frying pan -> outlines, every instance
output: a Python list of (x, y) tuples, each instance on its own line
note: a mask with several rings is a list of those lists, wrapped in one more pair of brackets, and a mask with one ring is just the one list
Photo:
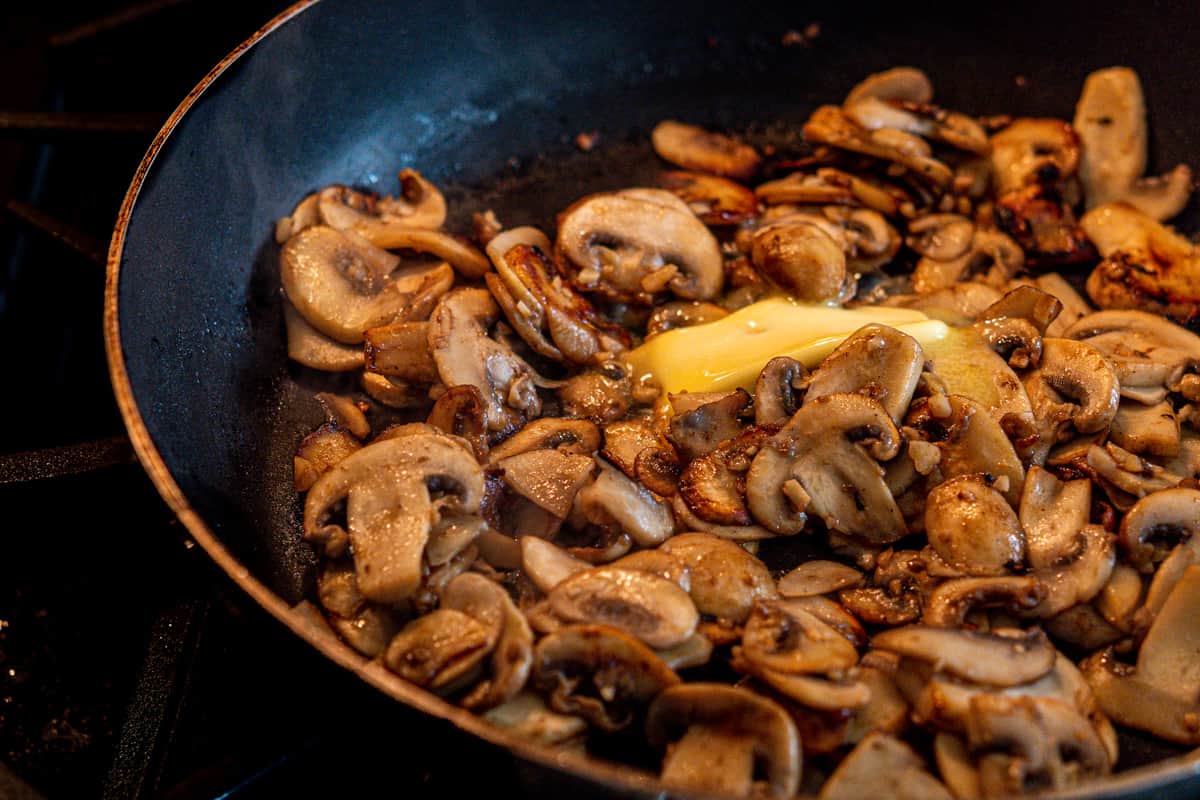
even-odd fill
[[(475, 717), (388, 674), (292, 609), (313, 587), (315, 560), (300, 538), (291, 457), (296, 443), (322, 420), (310, 392), (330, 384), (287, 363), (272, 225), (306, 193), (334, 181), (392, 192), (397, 169), (413, 165), (444, 188), (458, 230), (474, 211), (492, 207), (507, 225), (534, 224), (551, 231), (554, 213), (585, 193), (648, 182), (658, 168), (647, 141), (654, 123), (668, 117), (739, 131), (758, 144), (794, 149), (799, 125), (819, 102), (836, 102), (865, 74), (902, 63), (927, 70), (943, 105), (972, 112), (1070, 117), (1084, 74), (1099, 67), (1126, 63), (1140, 72), (1152, 117), (1152, 151), (1160, 168), (1200, 154), (1200, 16), (1191, 2), (1124, 4), (1103, 11), (1092, 4), (971, 4), (969, 9), (894, 3), (885, 11), (848, 3), (741, 9), (741, 5), (614, 0), (386, 3), (364, 0), (307, 1), (286, 10), (214, 68), (170, 117), (138, 169), (120, 212), (108, 259), (106, 339), (114, 389), (137, 453), (164, 498), (206, 551), (256, 601), (319, 651), (399, 701), (450, 722), (533, 762), (599, 783), (615, 794), (657, 794), (653, 778), (631, 769), (549, 751), (486, 726)], [(1188, 755), (1139, 737), (1125, 737), (1123, 766), (1144, 764), (1078, 796), (1194, 796), (1200, 792), (1200, 751)], [(601, 144), (585, 154), (571, 144), (576, 133), (598, 130)], [(784, 32), (808, 29), (804, 45), (783, 47)], [(1194, 206), (1183, 219), (1184, 230), (1197, 227)]]

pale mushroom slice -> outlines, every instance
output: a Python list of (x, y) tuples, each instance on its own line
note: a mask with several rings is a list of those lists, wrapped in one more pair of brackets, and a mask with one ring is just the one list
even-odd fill
[(1034, 465), (1027, 474), (1019, 506), (1019, 521), (1025, 537), (1029, 565), (1036, 570), (1050, 567), (1075, 547), (1077, 534), (1089, 523), (1092, 505), (1091, 481), (1086, 478), (1061, 482), (1053, 473)]
[(1187, 238), (1126, 203), (1108, 203), (1091, 209), (1081, 217), (1080, 224), (1103, 258), (1090, 275), (1086, 287), (1089, 296), (1101, 309), (1133, 309), (1156, 312), (1183, 321), (1193, 318), (1200, 309), (1200, 250)]
[(595, 480), (581, 489), (576, 495), (577, 508), (589, 522), (602, 527), (615, 527), (626, 533), (640, 546), (654, 546), (664, 541), (674, 532), (675, 526), (670, 508), (645, 488), (602, 460), (596, 459), (601, 469)]
[(533, 634), (525, 617), (516, 606), (507, 592), (497, 583), (476, 573), (464, 573), (451, 580), (440, 594), (441, 608), (457, 610), (467, 614), (490, 630), (489, 636), (495, 643), (491, 650), (491, 676), (479, 684), (463, 702), (466, 707), (481, 710), (490, 709), (512, 700), (525, 687), (532, 665)]
[[(932, 252), (921, 256), (912, 274), (914, 292), (923, 295), (950, 289), (958, 283), (973, 280), (1001, 288), (1026, 266), (1024, 252), (1017, 242), (1003, 232), (992, 228), (975, 229), (966, 249), (953, 257), (939, 257), (943, 253), (954, 252), (957, 248), (931, 248)], [(954, 233), (958, 223), (946, 223), (945, 237), (962, 234)]]
[(967, 744), (972, 751), (984, 753), (978, 761), (981, 789), (987, 797), (1009, 796), (1043, 788), (1065, 789), (1112, 771), (1108, 753), (1100, 737), (1085, 717), (1069, 704), (1055, 698), (1039, 697), (1011, 697), (985, 693), (972, 699), (966, 723)]
[(577, 714), (604, 732), (613, 732), (628, 727), (647, 705), (664, 690), (681, 683), (679, 677), (650, 649), (635, 638), (617, 629), (600, 625), (566, 625), (541, 639), (535, 648), (532, 684), (547, 694), (550, 707), (560, 713)]
[(519, 539), (520, 555), (520, 566), (523, 574), (531, 580), (538, 589), (544, 593), (549, 593), (557, 585), (573, 575), (589, 570), (592, 566), (587, 562), (570, 555), (552, 543), (534, 536), (524, 536)]
[(1200, 567), (1192, 566), (1186, 569), (1151, 626), (1138, 653), (1136, 667), (1117, 662), (1111, 648), (1098, 652), (1084, 661), (1081, 668), (1104, 712), (1118, 723), (1149, 732), (1164, 739), (1192, 746), (1200, 744), (1200, 661), (1200, 627), (1196, 623), (1195, 609), (1200, 602)]
[(822, 787), (818, 796), (819, 800), (860, 800), (864, 798), (895, 798), (899, 800), (953, 800), (945, 786), (926, 770), (924, 761), (911, 747), (896, 737), (880, 732), (867, 734), (837, 767)]
[(902, 204), (908, 201), (907, 195), (900, 189), (871, 178), (865, 178), (831, 167), (817, 168), (816, 173), (794, 172), (782, 178), (759, 184), (754, 191), (755, 195), (769, 206), (796, 205), (842, 205), (867, 208), (889, 217), (899, 215)]
[(549, 709), (541, 697), (531, 691), (523, 691), (510, 700), (483, 713), (483, 719), (522, 738), (548, 745), (562, 746), (582, 738), (587, 733), (587, 722), (579, 716), (560, 714)]
[(1053, 183), (1072, 176), (1078, 168), (1080, 156), (1080, 138), (1069, 124), (1061, 120), (1046, 118), (1018, 118), (991, 137), (993, 174), (998, 194), (1004, 194), (1034, 183)]
[(1109, 437), (1111, 441), (1129, 452), (1145, 456), (1169, 458), (1179, 453), (1181, 439), (1180, 422), (1171, 403), (1165, 400), (1155, 405), (1148, 405), (1137, 402), (1121, 402), (1109, 430)]
[(815, 559), (801, 564), (778, 579), (778, 589), (781, 596), (788, 598), (822, 595), (843, 589), (860, 586), (864, 580), (864, 576), (859, 570), (841, 563), (820, 559)]
[(1116, 415), (1120, 398), (1119, 381), (1111, 365), (1099, 351), (1083, 342), (1045, 337), (1042, 341), (1043, 354), (1039, 366), (1025, 375), (1024, 384), (1032, 406), (1040, 440), (1039, 453), (1043, 452), (1059, 440), (1069, 425), (1083, 435), (1107, 430)]
[(660, 775), (663, 785), (672, 791), (735, 797), (766, 796), (790, 799), (798, 789), (802, 766), (799, 735), (789, 715), (775, 702), (745, 689), (716, 683), (690, 683), (666, 689), (653, 702), (647, 715), (646, 735), (651, 745), (667, 752)]
[(794, 534), (803, 529), (809, 512), (819, 516), (831, 530), (852, 534), (878, 544), (896, 540), (906, 533), (905, 521), (885, 482), (882, 464), (899, 454), (901, 438), (887, 411), (878, 402), (860, 394), (833, 394), (807, 401), (780, 432), (766, 442), (752, 462), (746, 481), (747, 501), (752, 515), (762, 524), (778, 534)]
[(656, 153), (663, 159), (686, 169), (737, 179), (749, 179), (756, 173), (761, 163), (761, 158), (753, 147), (721, 134), (705, 130), (699, 127), (671, 120), (666, 120), (658, 124), (651, 133), (651, 142)]
[(568, 270), (573, 283), (583, 291), (596, 291), (611, 299), (644, 302), (656, 294), (668, 289), (681, 298), (691, 300), (708, 300), (719, 296), (724, 282), (723, 260), (716, 239), (704, 224), (675, 196), (662, 190), (644, 189), (589, 196), (579, 201), (560, 214), (556, 251), (561, 265)]
[(1141, 84), (1135, 71), (1126, 67), (1112, 67), (1091, 72), (1086, 79), (1075, 111), (1074, 126), (1083, 144), (1079, 172), (1088, 208), (1111, 202), (1124, 201), (1158, 220), (1166, 220), (1181, 212), (1191, 195), (1191, 170), (1184, 164), (1158, 178), (1141, 178), (1147, 164), (1147, 137), (1146, 112)]
[(1083, 527), (1066, 547), (1044, 567), (1034, 570), (1033, 575), (1040, 579), (1046, 590), (1045, 597), (1028, 615), (1044, 618), (1052, 617), (1078, 604), (1089, 602), (1101, 592), (1111, 577), (1116, 561), (1116, 539), (1101, 526), (1089, 524)]
[(661, 545), (659, 551), (679, 561), (687, 567), (690, 575), (690, 595), (700, 613), (740, 625), (748, 618), (757, 599), (770, 599), (778, 596), (775, 583), (765, 565), (742, 547), (728, 540), (705, 533), (682, 533), (671, 538)]
[(840, 633), (800, 606), (787, 601), (759, 600), (745, 625), (740, 648), (737, 652), (738, 659), (746, 661), (755, 672), (764, 671), (786, 674), (823, 674), (848, 670), (858, 662), (858, 655), (854, 645)]
[(909, 406), (925, 361), (924, 352), (915, 338), (897, 329), (881, 325), (867, 325), (850, 336), (825, 358), (809, 380), (805, 396), (805, 404), (832, 394), (859, 393), (878, 401), (895, 423), (899, 423)]
[(900, 131), (886, 129), (871, 131), (855, 123), (838, 106), (826, 105), (815, 110), (802, 129), (805, 139), (812, 143), (825, 145), (894, 163), (911, 171), (920, 179), (939, 188), (947, 188), (953, 182), (953, 172), (942, 162), (931, 157), (929, 147), (922, 139)]
[(307, 367), (334, 372), (352, 371), (363, 367), (364, 357), (362, 348), (340, 342), (325, 335), (309, 324), (290, 302), (284, 301), (284, 316), (289, 358)]
[(511, 489), (559, 519), (567, 519), (578, 492), (590, 478), (595, 468), (594, 459), (587, 455), (571, 454), (552, 449), (540, 449), (512, 455), (495, 462), (494, 468), (503, 470), (504, 481)]
[(488, 336), (488, 329), (499, 316), (498, 308), (486, 290), (464, 288), (452, 291), (440, 300), (432, 313), (428, 344), (442, 382), (447, 386), (470, 385), (479, 390), (486, 403), (486, 421), (489, 432), (500, 432), (516, 428), (524, 418), (538, 416), (542, 407), (534, 385), (532, 368), (506, 346)]
[(441, 693), (449, 693), (461, 687), (475, 677), (483, 660), (495, 643), (494, 632), (464, 612), (448, 609), (438, 609), (411, 622), (394, 637), (384, 654), (383, 660), (388, 669), (414, 684)]
[(1132, 566), (1145, 573), (1153, 572), (1155, 564), (1166, 558), (1171, 549), (1177, 543), (1200, 538), (1200, 489), (1173, 488), (1153, 493), (1141, 499), (1130, 509), (1122, 520), (1118, 540), (1125, 557)]
[(968, 680), (1000, 687), (1029, 683), (1048, 673), (1054, 666), (1056, 650), (1044, 633), (1037, 628), (1027, 631), (1011, 630), (1000, 633), (983, 634), (963, 629), (953, 629), (916, 625), (881, 631), (872, 640), (873, 647), (938, 666), (943, 671)]
[(1003, 576), (976, 578), (956, 578), (945, 581), (932, 591), (926, 601), (922, 618), (923, 624), (939, 627), (954, 628), (964, 626), (968, 613), (981, 608), (1001, 608), (1013, 614), (1021, 614), (1034, 608), (1046, 597), (1046, 589), (1039, 579), (1033, 576)]
[(991, 149), (987, 134), (980, 123), (965, 114), (944, 109), (927, 102), (901, 99), (886, 99), (875, 96), (859, 98), (843, 107), (845, 115), (866, 130), (892, 129), (942, 142), (953, 147), (978, 156), (988, 156)]
[(555, 585), (548, 597), (551, 610), (565, 621), (608, 625), (632, 634), (653, 648), (663, 650), (680, 645), (694, 633), (699, 617), (695, 606), (686, 591), (670, 580), (649, 572), (609, 566), (582, 571), (569, 577)]
[(288, 240), (282, 249), (280, 261), (281, 282), (288, 298), (307, 323), (324, 335), (348, 345), (361, 342), (365, 330), (408, 318), (423, 318), (440, 295), (448, 290), (453, 281), (453, 272), (444, 264), (396, 273), (401, 259), (355, 235), (319, 225), (307, 229)]
[(554, 450), (571, 455), (592, 455), (600, 448), (601, 434), (596, 425), (588, 420), (551, 417), (542, 417), (530, 421), (502, 443), (490, 448), (489, 457), (491, 463), (516, 455), (537, 450)]
[[(304, 530), (307, 541), (324, 544), (326, 552), (344, 550), (347, 542), (352, 546), (359, 588), (367, 599), (383, 603), (401, 603), (415, 593), (421, 582), (423, 554), (434, 521), (441, 512), (479, 514), (483, 493), (483, 472), (475, 458), (453, 439), (439, 435), (419, 434), (377, 441), (342, 460), (315, 483), (305, 501)], [(347, 529), (328, 522), (335, 508), (345, 500)], [(435, 489), (446, 493), (434, 504), (431, 492)]]
[(281, 244), (304, 229), (320, 223), (339, 229), (350, 229), (369, 238), (373, 230), (387, 226), (400, 226), (438, 229), (445, 222), (446, 206), (443, 197), (436, 187), (415, 170), (405, 169), (399, 173), (401, 197), (380, 197), (372, 193), (357, 191), (346, 186), (334, 185), (306, 197), (299, 203), (290, 215), (279, 220), (276, 226), (276, 241)]
[(908, 66), (900, 66), (869, 75), (853, 87), (845, 98), (843, 105), (848, 106), (868, 98), (926, 103), (931, 102), (933, 95), (933, 89), (931, 81), (923, 71), (917, 68)]
[(1023, 563), (1025, 554), (1025, 538), (1017, 516), (1003, 496), (981, 475), (963, 475), (938, 484), (927, 496), (924, 515), (925, 527), (929, 543), (945, 563), (953, 568), (974, 576), (998, 576)]

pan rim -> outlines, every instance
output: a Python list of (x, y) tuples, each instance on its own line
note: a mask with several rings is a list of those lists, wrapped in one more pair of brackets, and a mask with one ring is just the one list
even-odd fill
[[(225, 546), (191, 504), (172, 475), (149, 432), (137, 404), (122, 350), (118, 306), (121, 264), (129, 223), (143, 185), (164, 145), (194, 104), (234, 63), (261, 40), (322, 0), (299, 0), (271, 19), (219, 61), (176, 107), (156, 135), (137, 168), (119, 210), (107, 256), (103, 324), (110, 379), (118, 407), (136, 454), (159, 494), (194, 539), (235, 584), (278, 621), (327, 658), (392, 699), (451, 724), (462, 731), (507, 750), (519, 758), (562, 773), (582, 777), (609, 788), (649, 795), (663, 795), (666, 791), (656, 776), (642, 770), (574, 752), (567, 752), (523, 739), (388, 672), (377, 660), (367, 659), (295, 606), (291, 606), (250, 571)], [(1110, 775), (1105, 781), (1070, 790), (1030, 795), (1039, 798), (1098, 800), (1169, 787), (1181, 781), (1200, 777), (1200, 747), (1190, 753)]]

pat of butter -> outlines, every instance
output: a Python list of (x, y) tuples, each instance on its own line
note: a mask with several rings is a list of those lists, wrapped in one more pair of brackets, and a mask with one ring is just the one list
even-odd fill
[(626, 355), (636, 381), (656, 384), (666, 393), (724, 391), (740, 387), (751, 391), (759, 373), (770, 359), (786, 355), (813, 369), (854, 331), (872, 323), (886, 325), (908, 333), (925, 346), (947, 337), (948, 325), (914, 310), (888, 307), (843, 308), (797, 303), (785, 298), (774, 298), (754, 303), (719, 320), (660, 333)]

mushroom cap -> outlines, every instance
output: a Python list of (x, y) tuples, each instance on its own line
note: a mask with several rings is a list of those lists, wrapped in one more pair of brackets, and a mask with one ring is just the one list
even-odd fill
[(1024, 532), (1029, 563), (1034, 569), (1046, 568), (1066, 557), (1075, 546), (1078, 533), (1089, 522), (1091, 514), (1091, 481), (1087, 478), (1062, 482), (1052, 473), (1035, 465), (1027, 473), (1019, 507), (1019, 519), (1021, 528)]
[(857, 663), (858, 655), (854, 646), (840, 633), (803, 608), (787, 602), (760, 600), (755, 606), (747, 622), (742, 636), (741, 657), (758, 669), (787, 674), (829, 673), (848, 669)]
[(651, 140), (654, 150), (661, 158), (684, 168), (731, 178), (744, 179), (752, 177), (761, 163), (761, 159), (753, 147), (721, 134), (705, 130), (699, 127), (671, 120), (666, 120), (659, 123), (651, 133)]
[(830, 395), (844, 393), (860, 393), (879, 402), (895, 422), (900, 422), (910, 403), (925, 362), (923, 350), (915, 338), (897, 329), (881, 325), (871, 324), (861, 328), (840, 344), (811, 376), (805, 396), (806, 403)]
[(698, 612), (687, 592), (670, 580), (649, 572), (609, 566), (579, 572), (558, 583), (549, 593), (550, 608), (560, 617), (570, 622), (583, 622), (608, 625), (625, 631), (637, 637), (653, 648), (666, 649), (680, 644), (692, 635), (699, 620)]
[(846, 258), (841, 244), (816, 225), (798, 222), (771, 224), (757, 232), (752, 239), (751, 259), (758, 269), (790, 294), (805, 302), (821, 302), (837, 298), (847, 277)]
[(963, 475), (937, 485), (927, 496), (924, 515), (925, 527), (930, 545), (946, 563), (971, 575), (1000, 575), (1024, 561), (1025, 541), (1017, 516), (1005, 499), (981, 475)]
[[(717, 749), (723, 746), (749, 748), (755, 760), (761, 763), (771, 794), (778, 797), (791, 797), (798, 789), (802, 765), (799, 736), (790, 717), (777, 703), (748, 690), (723, 684), (697, 682), (672, 687), (663, 691), (653, 702), (647, 715), (646, 734), (652, 746), (662, 749), (687, 735), (689, 730), (702, 729), (706, 734), (705, 739)], [(716, 778), (706, 775), (712, 765), (706, 762), (675, 766), (670, 772), (678, 789), (696, 791), (709, 790)], [(688, 754), (702, 757), (703, 749), (697, 748)], [(711, 756), (719, 757), (719, 753), (710, 749)]]
[(1179, 488), (1174, 488), (1155, 492), (1139, 500), (1127, 513), (1121, 523), (1118, 542), (1131, 564), (1142, 571), (1151, 571), (1155, 563), (1166, 557), (1167, 551), (1160, 542), (1163, 536), (1176, 541), (1192, 539), (1200, 533), (1200, 490)]
[(1045, 337), (1042, 341), (1043, 352), (1040, 365), (1025, 377), (1025, 387), (1034, 406), (1035, 416), (1044, 417), (1063, 396), (1074, 401), (1074, 410), (1069, 419), (1079, 433), (1094, 433), (1107, 429), (1118, 411), (1120, 385), (1112, 366), (1096, 348), (1076, 340)]
[(918, 624), (879, 632), (872, 640), (873, 648), (894, 652), (903, 656), (934, 664), (947, 673), (980, 683), (1004, 687), (1030, 682), (1048, 673), (1054, 665), (1056, 651), (1053, 645), (1040, 629), (1025, 631), (1009, 631), (1011, 635), (985, 634), (963, 629), (936, 628)]
[(444, 588), (440, 596), (441, 607), (462, 611), (490, 629), (495, 644), (491, 651), (491, 677), (482, 687), (482, 691), (473, 691), (469, 698), (471, 707), (477, 709), (493, 708), (511, 700), (523, 689), (532, 668), (534, 635), (524, 615), (516, 606), (507, 592), (498, 584), (476, 573), (467, 572), (455, 577)]
[(687, 566), (691, 579), (690, 595), (698, 610), (703, 614), (739, 624), (747, 619), (756, 600), (760, 598), (773, 598), (777, 596), (775, 583), (765, 565), (742, 547), (728, 540), (707, 533), (682, 533), (667, 540), (659, 549)]

